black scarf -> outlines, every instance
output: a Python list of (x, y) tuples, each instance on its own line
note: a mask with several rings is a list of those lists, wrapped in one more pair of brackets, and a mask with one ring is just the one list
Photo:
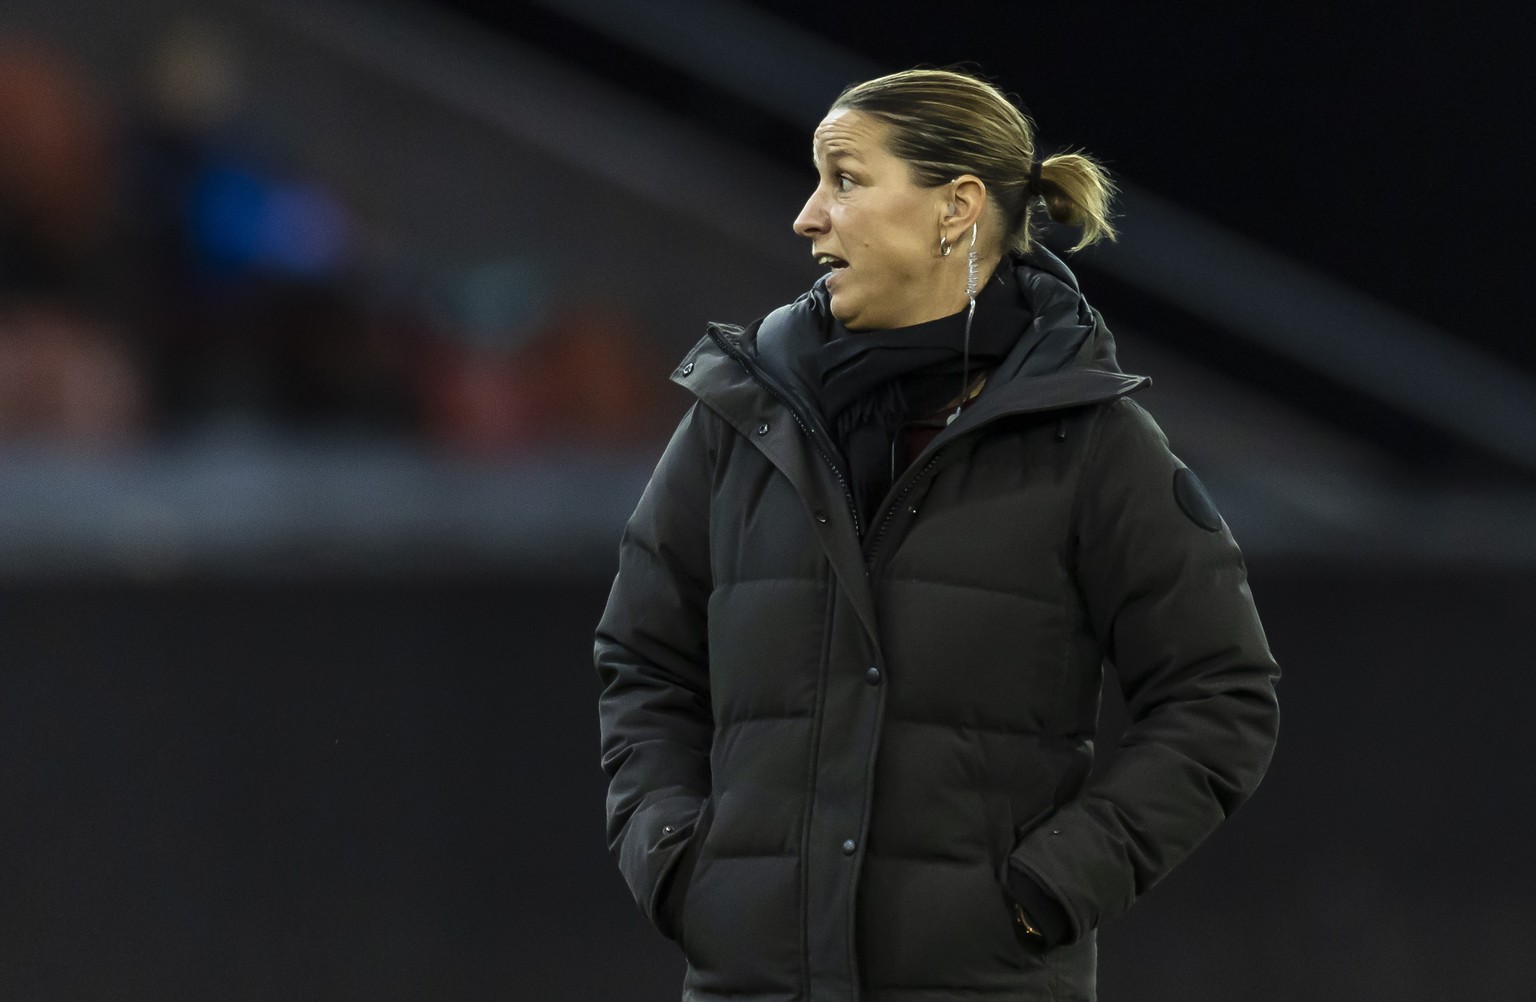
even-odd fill
[[(851, 332), (834, 319), (827, 339), (811, 361), (818, 381), (820, 406), (834, 441), (847, 461), (851, 489), (864, 524), (869, 526), (894, 479), (905, 467), (908, 433), (915, 427), (944, 424), (940, 409), (961, 397), (966, 311), (903, 329)], [(1005, 256), (1002, 265), (979, 292), (970, 340), (968, 383), (996, 366), (1012, 350), (1033, 318), (1012, 281), (1011, 261)]]

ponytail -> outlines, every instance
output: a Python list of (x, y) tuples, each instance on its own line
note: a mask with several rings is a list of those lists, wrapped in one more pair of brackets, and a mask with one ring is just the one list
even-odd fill
[[(1118, 189), (1103, 167), (1091, 157), (1080, 151), (1047, 156), (1041, 164), (1038, 188), (1048, 216), (1055, 222), (1080, 227), (1083, 231), (1078, 243), (1071, 248), (1074, 252), (1104, 239), (1115, 240), (1118, 234), (1110, 220), (1111, 204)], [(1030, 229), (1027, 218), (1023, 230), (1017, 235), (1015, 250), (1027, 250)]]

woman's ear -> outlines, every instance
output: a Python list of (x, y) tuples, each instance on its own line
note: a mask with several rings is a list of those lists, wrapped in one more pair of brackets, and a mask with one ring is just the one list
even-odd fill
[(980, 219), (987, 201), (987, 193), (984, 183), (973, 174), (964, 174), (949, 183), (950, 189), (941, 226), (951, 237), (968, 229)]
[(964, 174), (952, 181), (951, 204), (950, 214), (953, 220), (967, 228), (979, 220), (987, 200), (987, 193), (984, 183), (973, 174)]

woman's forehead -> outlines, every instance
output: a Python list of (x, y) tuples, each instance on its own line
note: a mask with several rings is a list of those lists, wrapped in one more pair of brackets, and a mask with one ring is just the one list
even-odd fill
[(887, 127), (878, 120), (851, 109), (833, 109), (817, 127), (813, 135), (813, 158), (820, 159), (837, 155), (864, 159), (885, 152), (884, 140)]

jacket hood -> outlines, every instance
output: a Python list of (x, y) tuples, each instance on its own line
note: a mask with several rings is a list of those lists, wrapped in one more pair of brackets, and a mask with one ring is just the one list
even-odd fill
[[(1027, 325), (1014, 348), (994, 372), (982, 397), (1001, 402), (1005, 397), (1013, 409), (1050, 409), (1122, 395), (1150, 384), (1149, 378), (1124, 373), (1117, 362), (1114, 336), (1083, 295), (1074, 274), (1060, 258), (1039, 244), (1027, 255), (1008, 255), (998, 272), (1015, 287), (1020, 317)], [(808, 369), (802, 364), (830, 336), (832, 323), (825, 276), (803, 295), (739, 333), (738, 348), (803, 401), (814, 399)]]

